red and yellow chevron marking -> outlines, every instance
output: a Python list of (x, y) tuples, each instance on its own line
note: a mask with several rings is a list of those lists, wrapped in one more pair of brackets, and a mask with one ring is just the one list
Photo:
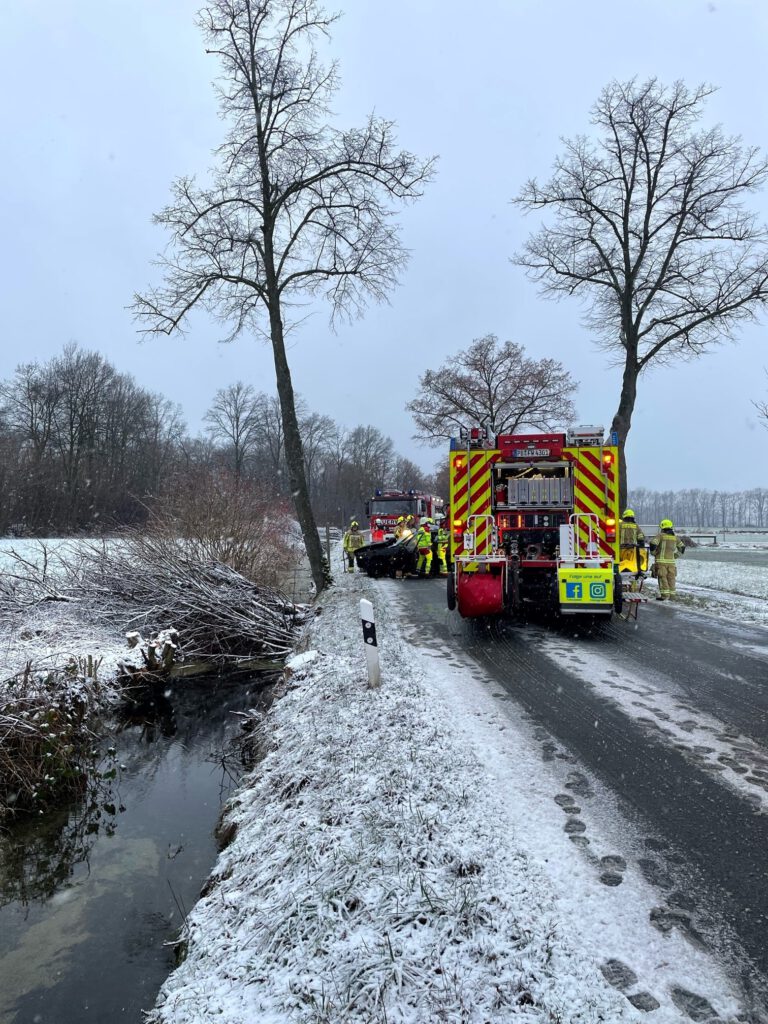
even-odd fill
[[(463, 534), (471, 515), (491, 515), (492, 481), (492, 465), (501, 456), (498, 450), (454, 451), (450, 453), (450, 509), (452, 521), (452, 557), (463, 554)], [(491, 554), (492, 533), (490, 520), (475, 520), (476, 534), (475, 554), (482, 555)], [(461, 529), (455, 526), (456, 522), (461, 522)]]
[[(618, 451), (615, 447), (589, 448), (579, 448), (565, 449), (571, 456), (574, 466), (574, 513), (591, 513), (597, 516), (598, 524), (598, 540), (601, 554), (612, 559), (618, 558), (618, 540), (610, 541), (606, 538), (606, 518), (611, 517), (619, 524), (617, 479)], [(586, 545), (590, 530), (585, 520), (578, 520), (578, 528), (582, 543)], [(605, 452), (613, 453), (612, 462), (607, 465), (601, 461)], [(618, 538), (618, 524), (615, 533)]]

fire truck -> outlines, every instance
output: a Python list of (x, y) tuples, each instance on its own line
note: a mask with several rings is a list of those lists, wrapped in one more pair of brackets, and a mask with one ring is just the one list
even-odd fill
[(459, 438), (451, 439), (449, 459), (452, 570), (448, 579), (448, 606), (467, 618), (507, 614), (524, 615), (526, 610), (537, 609), (561, 616), (610, 617), (614, 611), (621, 613), (624, 593), (632, 588), (619, 575), (618, 449), (615, 434), (606, 443), (601, 426), (581, 426), (562, 433), (501, 434), (490, 440), (484, 428), (463, 429)]
[(374, 496), (366, 502), (364, 513), (368, 516), (372, 542), (393, 538), (398, 518), (413, 515), (414, 526), (418, 526), (423, 518), (434, 518), (442, 514), (444, 502), (442, 498), (415, 490), (400, 491), (376, 489)]

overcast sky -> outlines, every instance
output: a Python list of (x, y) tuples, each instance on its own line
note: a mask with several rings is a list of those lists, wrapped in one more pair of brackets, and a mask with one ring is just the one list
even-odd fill
[[(341, 126), (360, 124), (371, 110), (398, 123), (400, 145), (423, 155), (440, 155), (438, 177), (419, 204), (405, 209), (400, 220), (412, 261), (389, 305), (370, 307), (364, 319), (331, 332), (326, 314), (315, 316), (292, 337), (290, 356), (295, 388), (312, 408), (349, 427), (368, 422), (393, 438), (398, 452), (431, 469), (442, 453), (412, 441), (415, 426), (404, 409), (422, 372), (489, 332), (524, 345), (531, 356), (559, 358), (581, 383), (576, 402), (581, 422), (609, 424), (618, 402), (620, 372), (592, 344), (575, 301), (549, 302), (509, 259), (536, 223), (510, 206), (510, 199), (530, 176), (546, 177), (565, 137), (589, 130), (589, 108), (611, 78), (648, 77), (718, 85), (706, 117), (763, 149), (768, 145), (765, 98), (768, 93), (768, 4), (763, 0), (491, 0), (346, 0), (346, 14), (335, 28), (332, 49), (341, 62), (342, 87), (335, 104)], [(191, 432), (197, 432), (215, 391), (240, 379), (272, 393), (274, 375), (270, 348), (247, 338), (222, 346), (222, 331), (202, 314), (192, 318), (186, 336), (141, 342), (125, 306), (156, 277), (151, 262), (166, 240), (150, 217), (166, 203), (174, 176), (206, 172), (222, 130), (211, 85), (217, 66), (205, 53), (194, 20), (196, 0), (8, 0), (0, 5), (0, 71), (3, 154), (0, 177), (3, 201), (2, 298), (4, 325), (0, 378), (10, 377), (19, 362), (51, 359), (69, 340), (103, 353), (116, 367), (182, 405)], [(629, 445), (630, 485), (655, 488), (768, 486), (765, 452), (768, 435), (759, 424), (751, 400), (768, 398), (766, 322), (701, 359), (653, 371), (642, 378)], [(768, 221), (768, 194), (756, 206)]]

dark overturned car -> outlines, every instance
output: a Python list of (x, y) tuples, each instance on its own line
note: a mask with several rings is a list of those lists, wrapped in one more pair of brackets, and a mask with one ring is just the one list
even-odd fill
[[(373, 543), (357, 549), (355, 556), (358, 567), (373, 578), (387, 576), (392, 578), (417, 575), (418, 554), (416, 536), (412, 535), (402, 539), (391, 539)], [(430, 576), (439, 576), (439, 558), (437, 553), (436, 534), (433, 534), (433, 553)]]
[(399, 575), (416, 574), (418, 555), (415, 535), (400, 539), (391, 539), (366, 545), (358, 549), (355, 553), (356, 565), (369, 576), (374, 578), (386, 576), (394, 578)]

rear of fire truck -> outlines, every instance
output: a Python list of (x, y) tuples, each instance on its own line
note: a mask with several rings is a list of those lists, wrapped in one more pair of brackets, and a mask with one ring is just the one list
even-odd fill
[(377, 489), (373, 497), (366, 502), (366, 514), (368, 518), (372, 542), (380, 541), (393, 538), (398, 519), (410, 516), (413, 529), (417, 528), (423, 518), (434, 518), (442, 513), (443, 499), (433, 495), (414, 490), (402, 491)]
[(522, 613), (535, 609), (563, 616), (587, 615), (607, 618), (622, 605), (622, 586), (618, 571), (618, 450), (616, 444), (604, 442), (602, 427), (577, 427), (565, 433), (508, 434), (489, 439), (481, 428), (473, 428), (452, 439), (449, 459), (452, 573), (448, 581), (448, 603), (466, 617)]

